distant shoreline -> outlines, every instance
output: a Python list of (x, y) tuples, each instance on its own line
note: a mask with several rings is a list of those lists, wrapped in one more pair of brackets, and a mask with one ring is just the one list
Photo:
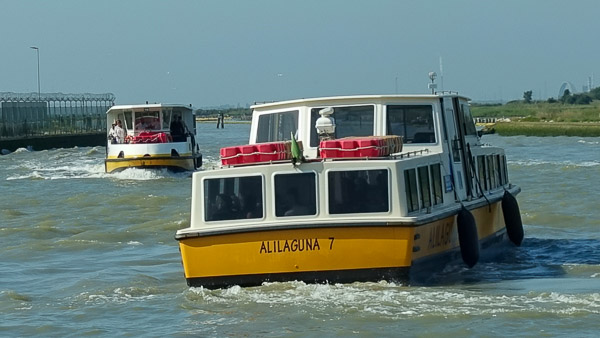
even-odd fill
[(498, 122), (481, 124), (484, 128), (484, 133), (497, 133), (503, 136), (523, 135), (528, 136), (568, 136), (591, 137), (600, 137), (600, 101), (596, 100), (589, 104), (566, 104), (541, 102), (531, 103), (515, 102), (502, 105), (472, 105), (471, 110), (474, 117), (485, 119), (498, 119)]
[[(224, 124), (249, 124), (252, 122), (249, 120), (245, 120), (227, 119), (228, 118), (224, 119)], [(215, 123), (216, 125), (217, 119), (218, 118), (198, 118), (197, 116), (196, 121), (198, 123)]]
[(600, 123), (594, 122), (587, 123), (573, 122), (497, 122), (494, 126), (490, 127), (497, 133), (502, 136), (514, 136), (518, 135), (531, 136), (566, 136), (589, 137), (600, 137)]

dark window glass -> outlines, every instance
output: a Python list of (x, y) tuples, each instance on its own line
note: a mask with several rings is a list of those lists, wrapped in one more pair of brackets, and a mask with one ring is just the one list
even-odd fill
[(477, 136), (477, 132), (473, 118), (468, 105), (463, 103), (462, 105), (461, 103), (461, 109), (463, 114), (464, 126), (464, 131), (465, 135), (472, 135)]
[(499, 179), (499, 183), (500, 185), (504, 185), (505, 183), (505, 177), (504, 168), (502, 162), (502, 155), (496, 155), (496, 162), (498, 173)]
[(204, 215), (205, 221), (233, 220), (238, 219), (263, 218), (263, 209), (262, 176), (251, 176), (249, 177), (219, 178), (213, 179), (206, 179), (204, 182)]
[(329, 213), (334, 214), (359, 213), (381, 212), (385, 212), (389, 211), (388, 170), (381, 169), (381, 170), (338, 171), (328, 172), (329, 200)]
[(488, 185), (489, 189), (493, 189), (496, 188), (494, 176), (494, 169), (492, 156), (486, 154), (487, 179), (489, 183)]
[(435, 143), (436, 141), (433, 119), (432, 105), (387, 105), (387, 134), (402, 136), (404, 143)]
[(508, 171), (507, 167), (506, 158), (504, 154), (502, 157), (502, 165), (504, 176), (504, 184), (508, 184), (509, 182)]
[[(369, 105), (367, 106), (333, 107), (334, 113), (331, 115), (335, 120), (336, 127), (335, 138), (340, 138), (354, 136), (372, 136), (374, 129), (374, 105)], [(319, 142), (315, 126), (317, 120), (320, 116), (319, 111), (325, 107), (311, 109), (311, 139), (310, 144), (314, 147), (318, 146)]]
[(135, 124), (134, 128), (136, 133), (146, 131), (161, 130), (161, 125), (159, 115), (159, 111), (146, 111), (142, 112), (135, 112)]
[(181, 111), (179, 110), (175, 110), (174, 112), (170, 109), (166, 108), (162, 110), (162, 129), (170, 129), (171, 119), (173, 115), (182, 116), (183, 116)]
[(405, 181), (405, 185), (407, 200), (407, 206), (408, 212), (415, 211), (419, 209), (418, 198), (417, 186), (416, 171), (415, 169), (409, 169), (404, 171)]
[(279, 174), (274, 177), (275, 191), (275, 213), (277, 217), (307, 215), (316, 215), (316, 200), (315, 177), (315, 173), (299, 173), (297, 174)]
[(441, 176), (441, 168), (440, 164), (435, 164), (430, 166), (431, 180), (433, 184), (433, 205), (443, 204), (443, 196)]
[(487, 172), (485, 166), (485, 156), (481, 155), (483, 156), (477, 156), (477, 164), (479, 176), (478, 178), (483, 190), (486, 191), (488, 190)]
[(418, 168), (419, 180), (419, 185), (421, 197), (421, 203), (424, 208), (431, 207), (430, 186), (428, 167), (424, 166)]
[(133, 112), (131, 111), (125, 111), (124, 114), (124, 118), (122, 122), (123, 124), (124, 122), (124, 128), (126, 128), (128, 130), (132, 130), (133, 128)]
[(297, 138), (296, 134), (298, 126), (298, 120), (299, 112), (297, 110), (278, 113), (260, 115), (258, 125), (256, 142), (260, 143), (282, 141), (291, 140), (291, 136), (292, 132)]
[(501, 185), (500, 176), (500, 172), (499, 155), (495, 155), (497, 156), (492, 156), (493, 159), (494, 175), (495, 186), (497, 187)]

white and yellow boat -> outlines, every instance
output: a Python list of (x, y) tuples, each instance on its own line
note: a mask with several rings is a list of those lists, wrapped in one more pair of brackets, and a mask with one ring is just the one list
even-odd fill
[(194, 109), (190, 106), (173, 104), (142, 104), (140, 105), (119, 105), (111, 107), (107, 112), (107, 141), (105, 165), (105, 169), (108, 173), (133, 167), (142, 168), (166, 168), (176, 171), (192, 171), (202, 166), (202, 157), (195, 139), (196, 129)]
[(344, 282), (385, 280), (411, 282), (440, 271), (449, 262), (461, 259), (471, 268), (482, 256), (511, 248), (502, 244), (521, 245), (523, 230), (518, 205), (514, 197), (521, 189), (509, 182), (504, 149), (481, 144), (471, 116), (467, 98), (451, 92), (428, 95), (374, 95), (315, 98), (254, 105), (249, 145), (221, 149), (220, 167), (193, 173), (190, 227), (176, 231), (187, 285), (215, 288), (233, 285), (252, 286), (267, 281)]

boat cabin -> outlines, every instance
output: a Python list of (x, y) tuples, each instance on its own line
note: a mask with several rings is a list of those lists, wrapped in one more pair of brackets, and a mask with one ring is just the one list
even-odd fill
[[(186, 142), (185, 134), (188, 133), (192, 135), (196, 133), (195, 115), (192, 107), (183, 105), (153, 104), (147, 104), (145, 105), (127, 105), (113, 106), (107, 113), (107, 129), (109, 132), (113, 124), (118, 120), (122, 121), (122, 125), (125, 130), (126, 138), (123, 143), (156, 143), (179, 142)], [(176, 123), (183, 127), (181, 130), (172, 128)]]
[[(477, 144), (479, 141), (470, 111), (467, 98), (456, 95), (416, 95), (412, 96), (400, 95), (368, 95), (360, 96), (318, 98), (252, 105), (253, 113), (252, 128), (250, 136), (250, 143), (272, 142), (290, 140), (292, 132), (304, 145), (304, 156), (308, 158), (318, 158), (317, 150), (320, 142), (315, 125), (322, 108), (333, 108), (331, 116), (335, 121), (335, 135), (331, 138), (338, 139), (349, 137), (392, 135), (402, 136), (405, 150), (410, 151), (425, 148), (432, 152), (442, 152), (444, 137), (457, 139), (459, 135), (454, 129), (460, 126), (460, 132), (469, 144)], [(444, 135), (444, 123), (446, 119), (453, 121), (457, 120), (452, 134)]]
[[(303, 217), (308, 222), (328, 222), (346, 217), (369, 220), (374, 216), (387, 220), (412, 221), (412, 217), (447, 208), (457, 209), (456, 202), (475, 200), (492, 191), (501, 191), (508, 183), (505, 155), (502, 149), (481, 145), (470, 111), (467, 98), (451, 93), (429, 95), (375, 95), (306, 99), (254, 105), (249, 145), (223, 148), (221, 152), (222, 165), (219, 170), (208, 170), (198, 174), (193, 186), (196, 202), (192, 209), (192, 227), (219, 227), (222, 220), (227, 220), (227, 226), (238, 225), (248, 226), (254, 223), (269, 224), (287, 223), (292, 215), (298, 223)], [(324, 110), (328, 110), (327, 115), (335, 126), (334, 133), (323, 139), (315, 127)], [(304, 159), (301, 164), (292, 164), (291, 142), (300, 143)]]

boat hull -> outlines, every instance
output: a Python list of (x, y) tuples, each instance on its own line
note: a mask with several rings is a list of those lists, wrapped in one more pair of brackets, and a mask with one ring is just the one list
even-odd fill
[[(208, 288), (219, 288), (233, 285), (252, 286), (267, 282), (298, 280), (309, 282), (347, 282), (383, 280), (405, 282), (421, 279), (420, 270), (430, 274), (442, 269), (443, 265), (460, 257), (460, 248), (457, 230), (456, 214), (423, 224), (390, 224), (384, 225), (338, 224), (326, 226), (240, 232), (177, 234), (186, 279), (189, 286), (202, 286)], [(504, 220), (498, 203), (471, 210), (476, 221), (479, 242), (483, 250), (490, 251), (492, 244), (506, 242)]]
[(109, 158), (105, 159), (105, 169), (107, 173), (119, 171), (129, 168), (166, 168), (175, 171), (191, 171), (196, 170), (198, 158), (201, 162), (201, 157), (185, 156), (146, 156), (142, 157), (122, 158)]

